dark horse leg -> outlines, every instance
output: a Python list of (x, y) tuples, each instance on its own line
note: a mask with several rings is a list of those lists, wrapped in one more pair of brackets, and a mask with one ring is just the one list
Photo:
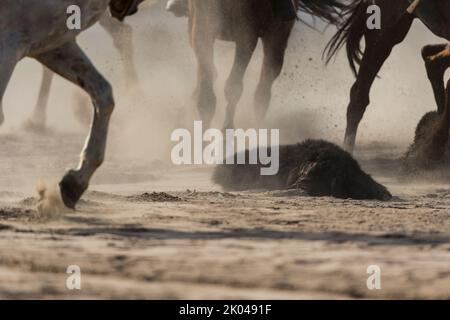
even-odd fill
[(243, 79), (258, 41), (258, 37), (256, 31), (255, 33), (249, 32), (248, 37), (244, 37), (238, 40), (236, 44), (234, 63), (229, 77), (226, 82), (225, 91), (225, 95), (227, 102), (224, 129), (230, 128), (234, 128), (234, 118), (237, 104), (242, 95), (243, 89)]
[[(427, 146), (426, 154), (429, 158), (433, 160), (437, 160), (441, 159), (444, 155), (446, 146), (449, 138), (450, 122), (450, 79), (447, 83), (447, 87), (444, 91), (444, 107), (441, 112), (442, 114), (436, 126), (433, 131), (431, 141), (429, 146)], [(442, 51), (429, 58), (433, 62), (445, 71), (450, 65), (450, 45), (446, 45)]]
[(437, 45), (431, 45), (425, 46), (422, 50), (422, 56), (425, 62), (426, 69), (428, 77), (432, 86), (433, 91), (434, 95), (437, 105), (438, 113), (441, 114), (444, 112), (445, 104), (445, 94), (444, 75), (446, 70), (450, 67), (449, 60), (445, 58), (450, 51), (450, 44), (441, 44)]
[(258, 86), (257, 87), (254, 100), (255, 111), (257, 120), (259, 125), (263, 121), (268, 110), (271, 98), (273, 84), (280, 74), (284, 63), (285, 52), (288, 44), (289, 37), (295, 23), (292, 20), (291, 22), (275, 23), (274, 27), (264, 35), (262, 39), (264, 48), (264, 58), (262, 70)]
[(283, 21), (289, 21), (293, 20), (297, 18), (297, 14), (295, 4), (296, 0), (272, 0), (272, 5), (274, 10), (274, 14)]
[(5, 91), (17, 63), (19, 59), (19, 45), (16, 45), (9, 40), (15, 35), (7, 35), (3, 39), (0, 35), (0, 46), (1, 50), (0, 59), (0, 127), (4, 121), (4, 117), (2, 105), (2, 102)]
[[(350, 98), (350, 102), (347, 111), (347, 125), (344, 143), (347, 150), (351, 152), (353, 151), (355, 144), (358, 127), (367, 107), (370, 102), (369, 96), (371, 87), (379, 71), (386, 60), (390, 55), (394, 46), (402, 42), (410, 29), (414, 16), (404, 13), (400, 17), (395, 24), (394, 22), (391, 26), (382, 28), (380, 31), (369, 31), (365, 34), (366, 46), (356, 81), (351, 89)], [(367, 16), (364, 14), (363, 19)], [(364, 29), (365, 27), (365, 20), (364, 21)]]

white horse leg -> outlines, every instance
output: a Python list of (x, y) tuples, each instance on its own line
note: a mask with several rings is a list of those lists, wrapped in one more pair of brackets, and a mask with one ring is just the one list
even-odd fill
[(62, 199), (67, 207), (74, 208), (76, 204), (84, 192), (88, 187), (91, 177), (104, 160), (109, 120), (114, 108), (114, 101), (111, 86), (96, 69), (78, 45), (74, 41), (66, 44), (59, 48), (37, 56), (35, 58), (53, 71), (84, 89), (90, 96), (94, 106), (93, 119), (88, 137), (84, 148), (81, 155), (80, 163), (77, 169), (68, 171), (59, 184)]
[(28, 122), (28, 124), (35, 128), (43, 128), (46, 126), (47, 114), (47, 108), (50, 92), (52, 81), (54, 76), (53, 72), (48, 69), (44, 67), (43, 70), (43, 75), (37, 103), (34, 110), (32, 117)]
[(114, 19), (107, 14), (105, 14), (99, 21), (99, 22), (103, 29), (109, 33), (113, 40), (114, 46), (119, 52), (125, 68), (126, 79), (132, 83), (132, 85), (136, 85), (138, 83), (138, 79), (134, 57), (133, 30), (131, 26), (125, 23), (122, 23)]

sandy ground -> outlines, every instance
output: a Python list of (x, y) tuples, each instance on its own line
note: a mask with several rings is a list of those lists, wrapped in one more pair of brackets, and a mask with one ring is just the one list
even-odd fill
[[(376, 177), (387, 185), (396, 197), (390, 202), (339, 200), (331, 198), (309, 198), (285, 191), (225, 193), (210, 182), (211, 168), (176, 168), (156, 162), (147, 165), (111, 156), (96, 178), (89, 193), (84, 197), (76, 211), (67, 211), (57, 218), (43, 220), (36, 217), (34, 192), (30, 181), (56, 179), (73, 160), (83, 140), (82, 136), (50, 133), (46, 135), (18, 134), (0, 134), (0, 144), (3, 150), (0, 165), (2, 184), (0, 188), (0, 298), (268, 298), (450, 298), (450, 188), (442, 185), (416, 184), (400, 184), (388, 168), (395, 162), (387, 158), (373, 158), (373, 153), (393, 156), (397, 151), (380, 147), (363, 149), (359, 156), (365, 168), (381, 172)], [(67, 290), (66, 285), (68, 265), (80, 265), (82, 277), (82, 290)], [(381, 269), (381, 290), (368, 290), (366, 268), (377, 264)]]
[[(358, 157), (365, 169), (386, 185), (396, 197), (389, 202), (337, 200), (330, 198), (310, 198), (287, 192), (256, 192), (225, 193), (210, 181), (212, 169), (201, 167), (178, 168), (153, 159), (166, 159), (170, 153), (169, 138), (173, 128), (190, 128), (192, 108), (188, 101), (195, 84), (195, 60), (188, 42), (185, 20), (176, 19), (163, 12), (164, 0), (155, 12), (149, 7), (128, 20), (135, 30), (135, 49), (141, 88), (125, 97), (119, 87), (127, 87), (120, 60), (109, 37), (98, 26), (80, 36), (80, 42), (98, 67), (114, 85), (117, 103), (110, 134), (107, 161), (95, 177), (90, 189), (75, 211), (63, 212), (60, 217), (44, 220), (36, 216), (36, 187), (41, 179), (47, 182), (58, 181), (66, 169), (75, 165), (85, 137), (69, 107), (77, 104), (73, 87), (56, 78), (48, 113), (51, 132), (39, 136), (19, 127), (33, 112), (42, 69), (29, 59), (18, 66), (4, 99), (6, 123), (0, 130), (0, 298), (362, 298), (450, 298), (450, 188), (447, 182), (405, 182), (398, 179), (398, 164), (395, 160), (412, 140), (415, 125), (426, 111), (432, 110), (432, 97), (420, 57), (421, 45), (437, 42), (424, 28), (417, 24), (407, 42), (396, 50), (374, 87), (371, 105), (360, 128)], [(319, 34), (299, 24), (294, 30), (287, 53), (285, 68), (275, 88), (266, 128), (282, 128), (282, 141), (292, 143), (311, 136), (341, 141), (345, 127), (345, 108), (353, 78), (342, 53), (337, 62), (325, 68), (320, 60), (322, 50), (334, 30)], [(251, 103), (262, 59), (260, 46), (246, 75), (246, 90), (237, 112), (237, 126), (250, 127), (254, 121)], [(216, 85), (219, 104), (215, 124), (221, 127), (224, 107), (223, 84), (229, 73), (234, 45), (218, 43), (216, 62), (220, 75)], [(66, 287), (66, 269), (70, 264), (81, 267), (82, 289), (70, 291)], [(369, 290), (366, 285), (370, 265), (381, 267), (381, 290)], [(392, 148), (372, 141), (389, 141), (398, 148)]]

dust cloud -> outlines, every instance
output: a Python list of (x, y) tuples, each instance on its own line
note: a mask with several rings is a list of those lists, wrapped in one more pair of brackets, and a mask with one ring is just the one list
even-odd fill
[[(79, 41), (100, 71), (108, 78), (115, 88), (116, 109), (112, 122), (108, 153), (149, 161), (156, 159), (167, 161), (171, 146), (170, 133), (175, 128), (183, 127), (190, 128), (196, 115), (195, 107), (191, 97), (196, 77), (196, 62), (188, 40), (186, 18), (176, 18), (164, 11), (164, 1), (156, 5), (143, 5), (138, 15), (130, 17), (127, 21), (134, 29), (135, 56), (139, 78), (139, 86), (134, 88), (127, 85), (120, 56), (113, 46), (111, 39), (101, 27), (96, 26), (82, 35)], [(322, 32), (315, 31), (298, 22), (291, 38), (282, 75), (275, 84), (273, 100), (264, 126), (281, 129), (282, 143), (292, 143), (307, 138), (323, 138), (340, 143), (345, 129), (345, 118), (349, 90), (353, 82), (353, 77), (345, 59), (345, 54), (341, 53), (335, 62), (325, 67), (321, 58), (323, 48), (335, 30), (331, 27)], [(375, 142), (405, 146), (412, 140), (415, 126), (424, 113), (434, 109), (434, 102), (419, 52), (423, 45), (438, 41), (420, 23), (416, 23), (411, 31), (407, 40), (397, 48), (382, 70), (372, 90), (371, 103), (360, 127), (358, 144), (362, 145)], [(84, 93), (66, 81), (58, 78), (52, 88), (48, 112), (49, 126), (57, 131), (85, 133), (91, 112), (89, 103)], [(26, 60), (19, 65), (10, 84), (4, 101), (7, 127), (19, 127), (32, 113), (36, 100), (41, 78), (41, 67), (33, 60)], [(236, 117), (236, 126), (241, 127), (255, 126), (252, 99), (259, 75), (262, 59), (262, 49), (258, 47), (246, 75), (244, 96), (239, 104)], [(218, 106), (213, 125), (221, 127), (224, 114), (224, 83), (232, 64), (234, 44), (219, 41), (216, 46), (216, 61), (219, 77), (215, 87), (218, 98)], [(318, 29), (324, 29), (319, 23)]]
[[(405, 42), (397, 47), (383, 69), (372, 90), (371, 102), (359, 130), (357, 158), (364, 169), (390, 190), (394, 197), (387, 202), (311, 197), (283, 191), (261, 191), (225, 192), (211, 181), (212, 167), (174, 167), (170, 161), (170, 135), (175, 128), (192, 128), (197, 113), (191, 96), (196, 81), (196, 61), (188, 40), (186, 19), (175, 17), (164, 11), (165, 0), (154, 6), (143, 4), (139, 13), (126, 20), (134, 29), (135, 56), (140, 85), (134, 86), (126, 79), (122, 61), (110, 37), (97, 25), (80, 36), (79, 42), (98, 68), (113, 85), (116, 105), (111, 124), (106, 158), (74, 211), (62, 211), (57, 182), (69, 168), (75, 168), (86, 137), (92, 111), (89, 100), (83, 92), (59, 77), (55, 79), (49, 102), (48, 129), (38, 133), (22, 128), (31, 115), (36, 102), (42, 75), (42, 66), (29, 58), (18, 65), (3, 102), (6, 119), (0, 131), (0, 243), (2, 258), (0, 262), (0, 298), (182, 298), (186, 299), (237, 298), (253, 299), (282, 298), (449, 298), (450, 228), (449, 224), (450, 192), (448, 182), (405, 183), (397, 178), (398, 159), (413, 141), (415, 127), (425, 113), (436, 108), (420, 55), (422, 45), (440, 42), (419, 23), (415, 24)], [(342, 144), (349, 91), (354, 79), (343, 52), (326, 68), (321, 59), (323, 49), (335, 30), (314, 31), (298, 22), (291, 37), (283, 72), (273, 89), (273, 99), (264, 128), (281, 128), (281, 143), (295, 143), (308, 138), (321, 138)], [(252, 100), (262, 64), (262, 51), (259, 45), (246, 75), (244, 95), (238, 106), (235, 125), (244, 128), (255, 126)], [(234, 52), (234, 44), (218, 41), (216, 47), (217, 80), (215, 86), (218, 104), (213, 125), (221, 128), (224, 116), (224, 83), (230, 71)], [(65, 289), (66, 267), (74, 263), (83, 267), (83, 290), (75, 293)], [(366, 269), (375, 261), (383, 267), (383, 290), (366, 290)]]
[(69, 211), (65, 207), (61, 198), (58, 186), (56, 182), (51, 183), (43, 181), (40, 181), (36, 187), (36, 191), (39, 196), (37, 207), (37, 214), (36, 218), (44, 220), (47, 219), (54, 219), (60, 217), (63, 213)]

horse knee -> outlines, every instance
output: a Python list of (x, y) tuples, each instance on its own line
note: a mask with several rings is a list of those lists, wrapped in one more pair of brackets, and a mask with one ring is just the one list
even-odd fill
[(99, 81), (94, 90), (92, 96), (94, 102), (98, 113), (109, 116), (114, 111), (115, 103), (113, 95), (113, 91), (112, 87), (109, 82), (104, 79), (101, 80), (103, 81)]
[(370, 104), (370, 100), (369, 95), (367, 91), (361, 91), (361, 90), (359, 86), (355, 84), (351, 89), (350, 94), (350, 98), (351, 102), (350, 105), (350, 109), (354, 109), (361, 110), (364, 112), (366, 107)]

